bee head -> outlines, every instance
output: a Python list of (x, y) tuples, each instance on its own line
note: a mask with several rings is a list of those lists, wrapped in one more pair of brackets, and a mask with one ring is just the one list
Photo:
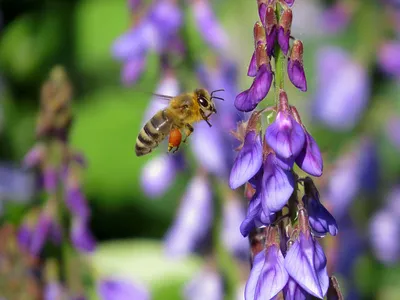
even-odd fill
[(211, 96), (210, 95), (207, 90), (203, 89), (197, 89), (195, 92), (197, 101), (199, 105), (201, 112), (202, 110), (203, 115), (208, 116), (212, 114), (217, 112), (216, 108)]

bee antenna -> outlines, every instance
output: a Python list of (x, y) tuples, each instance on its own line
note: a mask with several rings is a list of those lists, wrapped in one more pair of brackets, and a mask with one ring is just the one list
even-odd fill
[(217, 92), (224, 91), (226, 90), (223, 89), (218, 89), (211, 92), (211, 97), (213, 97), (213, 94)]
[(220, 97), (212, 96), (211, 99), (218, 99), (222, 101), (224, 101), (224, 99)]

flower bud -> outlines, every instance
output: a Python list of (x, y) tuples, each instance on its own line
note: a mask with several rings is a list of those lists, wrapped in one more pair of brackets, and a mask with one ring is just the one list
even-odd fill
[(291, 54), (289, 59), (287, 68), (290, 81), (299, 89), (304, 92), (307, 91), (307, 85), (306, 78), (304, 70), (303, 61), (303, 43), (299, 40), (295, 40), (293, 45)]
[(288, 9), (284, 10), (279, 23), (278, 38), (278, 42), (280, 47), (285, 55), (287, 55), (289, 48), (289, 41), (290, 37), (292, 20), (293, 16), (292, 14), (292, 10), (288, 8)]

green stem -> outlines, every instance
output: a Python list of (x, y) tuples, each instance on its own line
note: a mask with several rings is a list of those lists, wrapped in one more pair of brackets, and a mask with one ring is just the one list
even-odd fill
[[(284, 89), (284, 85), (286, 69), (286, 58), (284, 54), (279, 45), (276, 42), (275, 46), (274, 51), (275, 49), (274, 68), (275, 76), (274, 80), (275, 96), (276, 105), (278, 106), (279, 96), (279, 91), (280, 89)], [(281, 12), (280, 11), (280, 6), (277, 6), (276, 10), (276, 14), (278, 23), (279, 25), (279, 20)]]

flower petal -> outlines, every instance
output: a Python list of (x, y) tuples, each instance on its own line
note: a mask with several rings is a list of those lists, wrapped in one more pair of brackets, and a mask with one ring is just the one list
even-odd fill
[(300, 232), (298, 240), (293, 244), (287, 253), (284, 264), (287, 271), (292, 278), (307, 292), (322, 299), (326, 294), (329, 284), (329, 279), (326, 268), (327, 261), (323, 249), (316, 240), (313, 239), (310, 235), (306, 236), (303, 232)]
[(303, 149), (300, 153), (296, 159), (297, 165), (304, 171), (313, 176), (318, 177), (322, 175), (323, 169), (323, 160), (318, 146), (316, 142), (310, 134), (306, 131), (305, 136), (306, 140)]
[(254, 51), (252, 55), (248, 69), (247, 75), (251, 77), (255, 77), (257, 73), (256, 56)]
[(277, 295), (285, 286), (289, 278), (288, 274), (284, 266), (284, 258), (278, 246), (276, 245), (272, 245), (265, 250), (258, 253), (255, 257), (253, 267), (251, 271), (250, 276), (245, 289), (245, 300), (255, 299), (254, 300), (270, 299)]
[(297, 284), (295, 280), (294, 280), (290, 277), (283, 291), (284, 291), (284, 299), (287, 300), (310, 300), (313, 298), (307, 293)]
[(246, 134), (244, 143), (243, 147), (238, 154), (235, 160), (230, 174), (230, 178), (229, 183), (231, 188), (235, 189), (244, 184), (249, 180), (256, 175), (256, 174), (260, 169), (262, 165), (262, 147), (261, 136), (254, 131), (250, 131), (250, 132)]
[(314, 232), (320, 235), (324, 235), (329, 232), (332, 236), (336, 235), (338, 231), (338, 227), (335, 219), (324, 206), (320, 203), (319, 199), (315, 199), (311, 197), (305, 195), (303, 197), (303, 201), (308, 213), (310, 225)]
[(290, 80), (293, 84), (295, 86), (300, 90), (304, 92), (307, 91), (307, 83), (303, 65), (300, 61), (296, 60), (289, 59), (287, 67), (288, 71), (288, 75)]
[(260, 67), (254, 80), (250, 88), (244, 91), (237, 96), (235, 100), (235, 106), (238, 110), (247, 112), (253, 110), (258, 104), (262, 100), (266, 97), (269, 90), (271, 86), (273, 76), (270, 67), (265, 64)]
[(262, 181), (262, 199), (261, 203), (265, 212), (275, 212), (281, 210), (287, 202), (294, 190), (294, 178), (291, 172), (282, 170), (275, 162), (275, 157), (273, 154), (269, 154), (264, 164), (264, 173)]
[(286, 112), (279, 112), (277, 115), (276, 120), (267, 128), (265, 137), (268, 144), (280, 157), (285, 158), (297, 157), (302, 150), (304, 146), (305, 142), (305, 134), (303, 129), (300, 124), (295, 121), (293, 117)]

